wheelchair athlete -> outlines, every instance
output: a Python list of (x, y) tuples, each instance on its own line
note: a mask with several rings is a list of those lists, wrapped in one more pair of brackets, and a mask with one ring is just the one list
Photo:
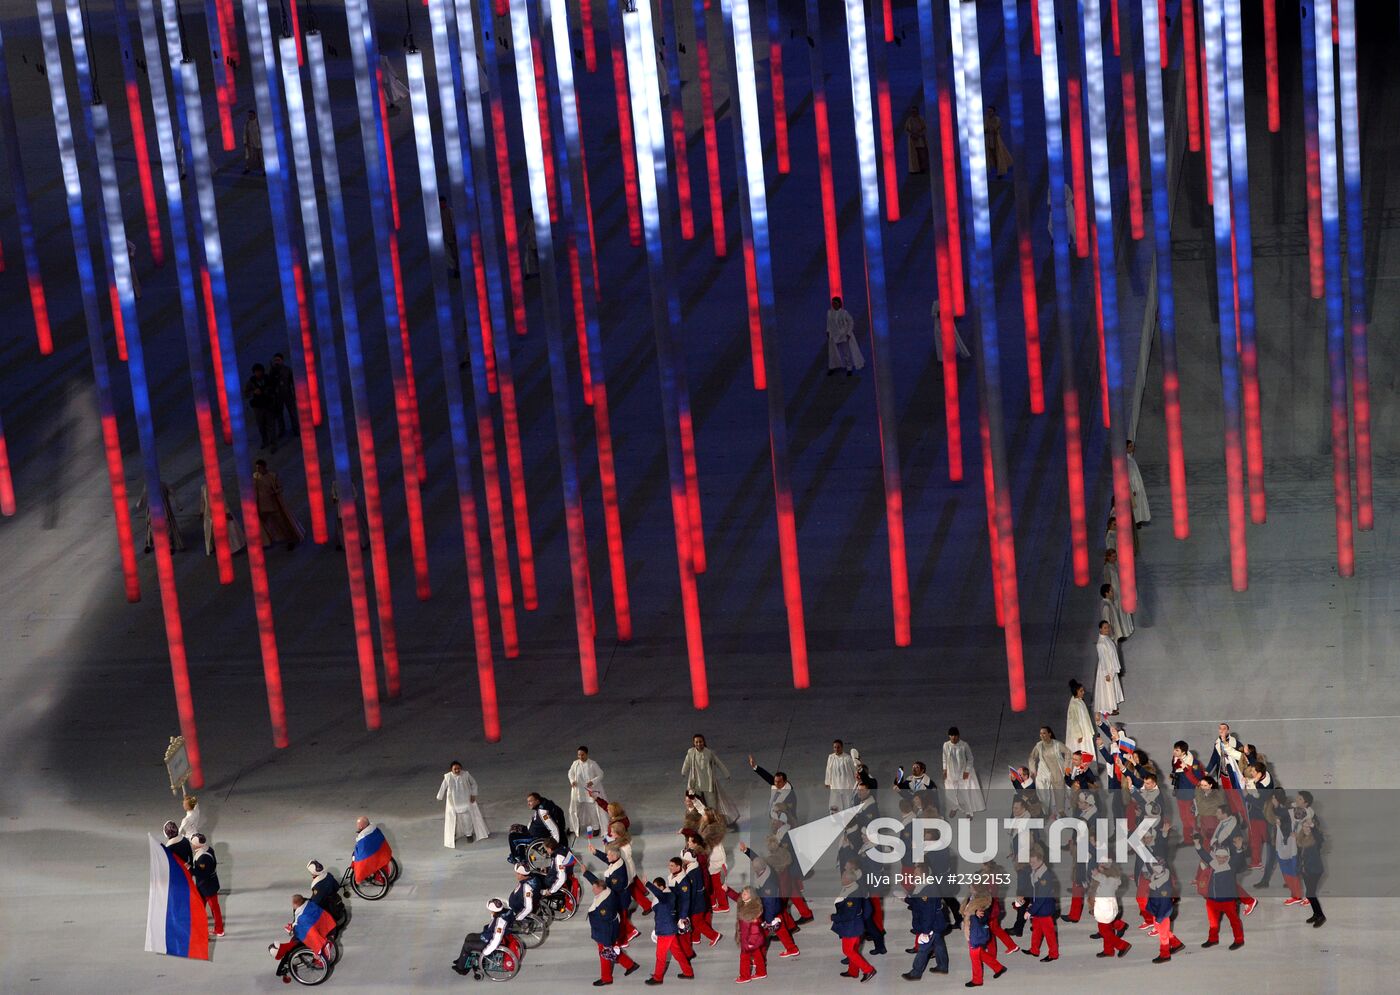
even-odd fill
[(480, 966), (486, 957), (495, 952), (506, 940), (509, 926), (514, 917), (503, 901), (496, 898), (489, 901), (486, 906), (491, 919), (479, 932), (468, 934), (464, 939), (459, 958), (452, 963), (452, 970), (460, 975), (474, 974), (480, 979)]

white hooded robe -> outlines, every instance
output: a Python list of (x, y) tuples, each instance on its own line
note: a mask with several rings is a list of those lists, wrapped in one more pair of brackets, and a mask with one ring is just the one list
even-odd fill
[(985, 802), (975, 766), (973, 755), (969, 744), (961, 739), (956, 743), (945, 741), (942, 748), (942, 763), (946, 774), (944, 782), (945, 799), (949, 813), (956, 811), (965, 815), (985, 810)]
[(1111, 714), (1116, 712), (1124, 697), (1120, 680), (1121, 664), (1115, 640), (1112, 636), (1100, 633), (1097, 643), (1098, 664), (1094, 685), (1094, 711), (1098, 714)]
[(465, 770), (460, 774), (445, 773), (436, 799), (445, 802), (444, 833), (444, 847), (455, 848), (456, 840), (461, 835), (472, 837), (478, 841), (488, 838), (489, 832), (477, 802), (473, 800), (477, 795), (477, 785), (471, 774)]
[(566, 820), (569, 830), (577, 836), (581, 834), (584, 828), (598, 825), (601, 811), (589, 791), (606, 798), (603, 788), (603, 770), (593, 759), (583, 761), (575, 759), (569, 768), (568, 777), (570, 784), (569, 804), (566, 809)]

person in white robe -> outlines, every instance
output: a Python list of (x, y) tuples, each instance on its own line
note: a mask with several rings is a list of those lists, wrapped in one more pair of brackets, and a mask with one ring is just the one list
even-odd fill
[(844, 367), (848, 376), (866, 365), (854, 332), (854, 318), (844, 307), (841, 297), (833, 297), (826, 318), (828, 376)]
[[(206, 484), (201, 484), (201, 514), (206, 555), (211, 556), (215, 553), (214, 534), (214, 522)], [(242, 551), (246, 548), (246, 540), (242, 526), (238, 519), (226, 505), (225, 512), (229, 550), (232, 555)]]
[(962, 740), (957, 727), (949, 727), (947, 740), (942, 747), (942, 771), (945, 802), (948, 814), (970, 815), (984, 810), (986, 806), (970, 745)]
[(1070, 765), (1069, 751), (1063, 743), (1056, 739), (1051, 726), (1041, 726), (1039, 740), (1030, 753), (1027, 765), (1038, 796), (1047, 812), (1064, 813), (1067, 796), (1064, 776)]
[(1117, 714), (1119, 706), (1124, 699), (1120, 678), (1122, 670), (1116, 642), (1112, 634), (1110, 622), (1104, 621), (1100, 623), (1100, 633), (1097, 643), (1098, 662), (1095, 680), (1094, 703), (1094, 713), (1101, 715), (1110, 715)]
[(823, 785), (829, 790), (829, 806), (831, 812), (838, 812), (853, 805), (856, 783), (856, 769), (854, 756), (845, 750), (844, 743), (840, 740), (834, 740), (831, 751), (827, 758)]
[(400, 102), (409, 99), (410, 95), (409, 89), (394, 68), (387, 55), (380, 55), (380, 64), (381, 78), (387, 109), (396, 111)]
[(1096, 731), (1086, 699), (1087, 690), (1078, 680), (1070, 680), (1071, 696), (1068, 703), (1066, 723), (1066, 745), (1072, 753), (1085, 753), (1093, 756), (1096, 752)]
[(587, 746), (580, 746), (568, 772), (570, 788), (569, 803), (565, 811), (568, 828), (576, 836), (586, 833), (590, 835), (597, 826), (600, 809), (593, 798), (594, 794), (603, 795), (603, 770), (597, 762), (591, 759)]
[[(941, 301), (935, 300), (932, 306), (932, 316), (934, 327), (934, 341), (937, 359), (941, 364), (944, 360), (943, 341), (941, 321)], [(954, 322), (953, 327), (953, 332), (955, 344), (955, 354), (957, 358), (967, 358), (971, 355)]]
[(1133, 440), (1126, 440), (1126, 460), (1131, 492), (1131, 504), (1134, 524), (1139, 526), (1150, 523), (1151, 518), (1150, 504), (1147, 497), (1141, 472), (1135, 457), (1135, 446)]
[(697, 734), (692, 737), (692, 746), (686, 753), (681, 772), (686, 778), (686, 791), (697, 794), (706, 806), (717, 811), (728, 825), (736, 824), (738, 815), (737, 808), (722, 789), (716, 774), (717, 770), (726, 781), (730, 776), (730, 772), (713, 750), (708, 747), (704, 735)]
[(477, 783), (470, 773), (465, 770), (460, 762), (453, 760), (437, 794), (437, 800), (445, 802), (444, 829), (444, 847), (455, 848), (457, 838), (464, 835), (472, 838), (478, 842), (489, 838), (489, 833), (477, 800)]
[(1109, 622), (1110, 631), (1115, 640), (1122, 640), (1130, 637), (1135, 630), (1132, 613), (1124, 611), (1116, 588), (1107, 582), (1100, 586), (1101, 602), (1100, 621)]
[(1116, 548), (1110, 548), (1104, 550), (1104, 564), (1101, 574), (1101, 584), (1110, 584), (1115, 591), (1122, 590), (1119, 578), (1118, 557)]
[(1107, 521), (1104, 542), (1105, 549), (1112, 549), (1116, 551), (1118, 539), (1116, 521), (1116, 517), (1110, 516)]

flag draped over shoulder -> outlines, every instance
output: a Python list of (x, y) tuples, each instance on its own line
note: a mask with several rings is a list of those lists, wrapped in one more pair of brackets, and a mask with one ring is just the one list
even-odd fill
[(145, 951), (196, 959), (209, 960), (209, 935), (204, 903), (195, 886), (189, 871), (176, 857), (153, 836), (148, 836), (150, 851), (150, 880)]
[(388, 866), (392, 855), (391, 849), (381, 830), (376, 827), (372, 827), (363, 837), (357, 838), (352, 856), (355, 882), (363, 882), (380, 870)]

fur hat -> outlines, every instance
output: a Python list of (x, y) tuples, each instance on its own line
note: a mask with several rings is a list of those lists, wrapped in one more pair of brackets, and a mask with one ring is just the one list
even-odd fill
[(992, 903), (991, 897), (986, 894), (972, 894), (964, 903), (961, 911), (964, 916), (971, 915), (989, 909)]
[(726, 829), (722, 822), (715, 822), (707, 825), (703, 828), (701, 835), (702, 840), (708, 848), (712, 849), (718, 845), (722, 844), (726, 836)]

